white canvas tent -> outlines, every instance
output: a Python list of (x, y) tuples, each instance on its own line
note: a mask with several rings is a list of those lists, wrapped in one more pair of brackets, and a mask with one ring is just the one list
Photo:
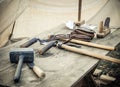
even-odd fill
[[(78, 0), (0, 0), (0, 47), (4, 46), (8, 40), (11, 33), (12, 33), (12, 35), (11, 39), (15, 39), (27, 37), (31, 37), (43, 32), (44, 32), (60, 25), (63, 26), (65, 26), (65, 22), (69, 21), (67, 20), (77, 21), (78, 2)], [(110, 26), (116, 27), (116, 28), (120, 26), (120, 21), (119, 23), (120, 17), (120, 10), (119, 12), (120, 4), (120, 0), (83, 0), (82, 5), (82, 20), (85, 20), (88, 24), (92, 24), (97, 26), (101, 20), (105, 20), (106, 17), (110, 17), (111, 19)], [(13, 33), (12, 31), (13, 29)]]
[(16, 20), (19, 16), (19, 14), (20, 16), (22, 12), (23, 14), (23, 12), (26, 7), (28, 3), (28, 1), (26, 0), (0, 0), (0, 47), (4, 46), (7, 42), (9, 39), (10, 34), (12, 33), (13, 25)]

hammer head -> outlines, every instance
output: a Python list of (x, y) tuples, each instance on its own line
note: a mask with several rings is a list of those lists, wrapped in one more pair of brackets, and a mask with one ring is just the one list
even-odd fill
[(18, 63), (19, 59), (19, 56), (23, 55), (22, 56), (24, 57), (23, 62), (26, 63), (32, 63), (34, 60), (34, 53), (33, 49), (29, 48), (15, 48), (11, 49), (11, 50), (9, 54), (10, 58), (10, 62), (13, 63)]

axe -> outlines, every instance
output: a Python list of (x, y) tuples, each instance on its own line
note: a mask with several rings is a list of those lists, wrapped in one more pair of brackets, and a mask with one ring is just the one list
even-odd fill
[[(52, 47), (55, 46), (61, 49), (61, 48), (72, 52), (85, 55), (99, 59), (110, 61), (116, 63), (120, 64), (120, 60), (115, 58), (103, 55), (99, 54), (89, 51), (88, 51), (84, 49), (73, 47), (69, 46), (65, 44), (59, 43), (56, 41), (52, 42), (51, 43), (53, 44), (49, 44), (45, 47), (44, 47), (40, 50), (38, 50), (42, 53), (40, 54), (44, 54), (44, 52), (45, 52)], [(52, 45), (52, 46), (51, 47), (51, 45)]]

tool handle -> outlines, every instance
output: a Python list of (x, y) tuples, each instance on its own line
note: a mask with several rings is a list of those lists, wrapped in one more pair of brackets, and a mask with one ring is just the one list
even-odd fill
[(22, 55), (19, 56), (19, 61), (17, 67), (14, 78), (14, 82), (19, 82), (21, 74), (22, 67), (24, 58), (24, 56)]
[[(111, 50), (115, 50), (115, 47), (108, 46), (94, 43), (82, 41), (80, 40), (79, 40), (74, 39), (70, 40), (70, 42), (84, 45), (93, 47), (103, 49), (113, 51)], [(68, 39), (61, 39), (66, 41)]]
[(103, 25), (103, 21), (101, 21), (99, 25), (99, 33), (103, 33), (103, 28), (104, 30)]
[(66, 50), (70, 51), (81, 54), (93, 57), (99, 59), (110, 61), (116, 63), (120, 64), (120, 59), (118, 59), (111, 57), (99, 54), (92, 52), (86, 50), (73, 47), (65, 45), (66, 44), (62, 44), (61, 47), (62, 48), (66, 49)]
[(44, 71), (38, 67), (37, 66), (33, 66), (33, 70), (36, 75), (41, 79), (45, 78), (45, 76), (46, 76)]
[(42, 49), (38, 51), (40, 55), (41, 54), (42, 55), (48, 50), (52, 47), (58, 42), (56, 41), (52, 41), (44, 47)]
[(29, 47), (30, 46), (36, 42), (37, 42), (38, 38), (34, 38), (30, 40), (19, 46), (22, 47)]

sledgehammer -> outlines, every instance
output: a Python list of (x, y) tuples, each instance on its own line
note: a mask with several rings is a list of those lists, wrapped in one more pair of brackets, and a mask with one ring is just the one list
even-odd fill
[(15, 74), (14, 78), (14, 82), (19, 82), (21, 74), (22, 67), (23, 63), (33, 63), (34, 59), (34, 54), (33, 49), (28, 48), (30, 49), (26, 48), (14, 48), (16, 49), (11, 49), (10, 54), (10, 62), (13, 63), (18, 63), (18, 64)]
[(27, 63), (30, 69), (31, 68), (37, 76), (41, 79), (43, 79), (45, 77), (45, 73), (38, 67), (34, 65), (34, 53), (33, 49), (29, 48), (13, 48), (15, 49), (11, 49), (10, 54), (10, 62), (13, 63), (18, 63), (17, 69), (16, 70), (14, 78), (14, 82), (19, 82), (21, 74), (22, 67), (23, 63)]

